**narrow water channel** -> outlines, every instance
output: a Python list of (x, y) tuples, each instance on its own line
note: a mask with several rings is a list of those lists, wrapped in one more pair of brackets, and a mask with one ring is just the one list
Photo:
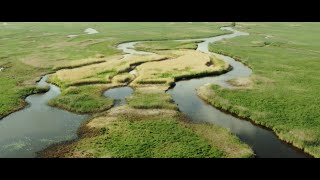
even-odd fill
[[(246, 66), (230, 57), (210, 52), (208, 49), (209, 44), (224, 39), (233, 38), (239, 36), (244, 36), (250, 34), (234, 30), (230, 27), (223, 27), (222, 30), (227, 30), (232, 32), (232, 34), (223, 35), (209, 38), (177, 40), (178, 41), (190, 41), (201, 40), (202, 42), (198, 43), (197, 51), (199, 51), (210, 54), (214, 54), (230, 64), (234, 68), (230, 72), (217, 76), (200, 78), (181, 81), (177, 82), (175, 86), (167, 91), (172, 97), (174, 101), (178, 106), (180, 111), (188, 116), (190, 120), (196, 123), (202, 123), (204, 122), (216, 124), (225, 128), (230, 129), (230, 131), (236, 135), (244, 142), (251, 146), (258, 158), (305, 158), (310, 156), (290, 145), (278, 139), (276, 135), (270, 130), (265, 129), (250, 122), (235, 117), (219, 110), (208, 104), (197, 96), (196, 89), (208, 83), (217, 84), (223, 87), (228, 88), (233, 87), (226, 82), (231, 79), (243, 77), (248, 77), (252, 74), (252, 70), (247, 67)], [(118, 48), (129, 55), (136, 54), (142, 54), (145, 52), (139, 51), (135, 51), (133, 46), (140, 42), (132, 42), (128, 43), (119, 44)]]
[(27, 158), (36, 157), (36, 152), (41, 150), (54, 143), (70, 140), (77, 137), (76, 132), (80, 125), (89, 116), (85, 115), (79, 115), (66, 111), (48, 106), (47, 102), (60, 94), (60, 89), (54, 85), (46, 83), (48, 76), (46, 75), (38, 82), (38, 86), (43, 86), (50, 85), (50, 90), (43, 94), (36, 94), (28, 96), (26, 99), (28, 106), (21, 110), (11, 114), (0, 120), (0, 158)]
[(126, 100), (124, 99), (129, 96), (133, 93), (133, 89), (130, 87), (116, 87), (118, 88), (113, 88), (105, 91), (103, 94), (104, 96), (109, 98), (114, 99), (114, 107), (119, 106), (125, 104)]

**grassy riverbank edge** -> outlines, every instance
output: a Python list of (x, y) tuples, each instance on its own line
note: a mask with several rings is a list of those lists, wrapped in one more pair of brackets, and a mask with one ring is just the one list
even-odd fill
[[(239, 140), (240, 139), (231, 133), (231, 132), (224, 128), (210, 124), (195, 124), (191, 122), (186, 118), (179, 118), (184, 116), (180, 113), (178, 109), (173, 108), (174, 111), (180, 115), (177, 119), (178, 123), (184, 128), (191, 130), (196, 134), (204, 139), (209, 142), (213, 144), (217, 143), (217, 140), (210, 139), (210, 136), (216, 135), (217, 130), (220, 132), (218, 136), (222, 136), (229, 139), (234, 144), (229, 144), (229, 146), (237, 146), (242, 147), (241, 155), (237, 154), (233, 154), (229, 155), (229, 158), (239, 158), (237, 157), (246, 158), (255, 157), (254, 153), (250, 147), (244, 143)], [(66, 153), (70, 152), (74, 148), (74, 144), (88, 137), (100, 136), (101, 130), (87, 128), (87, 124), (90, 123), (96, 117), (98, 117), (109, 111), (105, 111), (100, 113), (94, 114), (94, 117), (90, 118), (81, 125), (78, 130), (78, 138), (74, 140), (70, 141), (63, 142), (56, 144), (52, 145), (38, 153), (39, 157), (49, 158), (50, 157), (56, 158), (59, 157), (65, 157)], [(199, 77), (218, 75), (225, 73), (231, 70), (233, 68), (229, 65), (224, 67), (225, 69), (216, 72), (212, 74), (201, 74), (201, 76)], [(193, 78), (199, 78), (198, 75), (194, 77), (192, 76), (181, 78), (175, 78), (175, 82), (182, 80)], [(168, 89), (173, 87), (175, 83), (168, 85)], [(137, 91), (137, 87), (130, 87)], [(231, 149), (226, 147), (225, 147), (227, 149)], [(108, 109), (111, 110), (111, 107)], [(171, 102), (172, 104), (175, 102)], [(211, 133), (210, 128), (212, 131)]]
[[(0, 59), (3, 60), (13, 57), (18, 60), (20, 64), (29, 66), (30, 64), (37, 64), (33, 68), (43, 73), (50, 74), (55, 72), (52, 67), (55, 63), (51, 64), (48, 66), (42, 67), (42, 59), (45, 59), (44, 62), (50, 62), (49, 59), (53, 62), (56, 60), (63, 60), (62, 64), (66, 63), (68, 59), (72, 60), (86, 58), (93, 56), (97, 54), (102, 54), (106, 56), (111, 55), (120, 55), (125, 54), (115, 48), (122, 43), (138, 41), (161, 41), (174, 40), (176, 36), (167, 36), (163, 37), (159, 36), (154, 37), (137, 35), (135, 30), (133, 37), (131, 34), (123, 38), (119, 38), (118, 35), (116, 40), (112, 40), (96, 53), (89, 52), (92, 48), (83, 49), (83, 54), (79, 52), (76, 53), (72, 47), (74, 39), (67, 39), (67, 43), (60, 47), (59, 44), (59, 40), (63, 40), (68, 35), (73, 34), (76, 28), (87, 28), (88, 24), (86, 23), (73, 23), (74, 28), (66, 23), (43, 23), (43, 25), (36, 23), (10, 23), (10, 26), (4, 27), (6, 31), (1, 32), (3, 36), (2, 41), (8, 41), (12, 38), (9, 44), (0, 50), (4, 50), (4, 54)], [(20, 104), (18, 110), (16, 105), (14, 105), (8, 109), (5, 109), (3, 113), (0, 116), (0, 120), (11, 114), (24, 108), (27, 103), (25, 102), (19, 103), (24, 100), (23, 98), (18, 97), (14, 99)], [(231, 23), (224, 23), (218, 24), (211, 27), (212, 31), (210, 36), (216, 36), (231, 33), (227, 31), (218, 30), (218, 28), (227, 26)], [(182, 35), (179, 34), (179, 39), (194, 39), (203, 38), (209, 36), (203, 34), (199, 36), (196, 33), (189, 36), (188, 34)], [(95, 34), (91, 40), (91, 36), (86, 37), (85, 33), (80, 37), (84, 40), (75, 41), (76, 48), (79, 48), (79, 43), (96, 40)], [(44, 34), (40, 36), (34, 36), (34, 27), (39, 27), (39, 33), (43, 32)], [(47, 49), (52, 48), (54, 53), (44, 52), (37, 50), (39, 48)], [(25, 63), (24, 59), (28, 59), (30, 54), (30, 59), (37, 63)], [(104, 29), (104, 27), (98, 24), (92, 24), (89, 26), (98, 26), (98, 29)], [(29, 46), (32, 44), (38, 45), (35, 40), (39, 41), (39, 46)], [(92, 43), (87, 45), (92, 47), (96, 44)], [(71, 47), (70, 51), (61, 51), (66, 49)], [(100, 42), (95, 43), (104, 43), (108, 42), (107, 40)], [(134, 23), (128, 27), (129, 29), (133, 27)], [(25, 31), (24, 27), (31, 30), (29, 31)], [(52, 57), (48, 58), (47, 55), (55, 55)], [(103, 30), (101, 30), (99, 34), (103, 35)], [(10, 69), (17, 69), (13, 65)], [(13, 74), (20, 73), (20, 69)], [(4, 62), (0, 64), (2, 66), (7, 63)], [(17, 49), (21, 50), (16, 52), (13, 49)], [(110, 30), (106, 32), (109, 36)], [(9, 64), (13, 62), (10, 58)], [(15, 89), (20, 86), (15, 85)], [(25, 39), (24, 34), (28, 35)], [(10, 49), (11, 45), (15, 48)], [(117, 27), (117, 24), (111, 23)], [(32, 75), (40, 73), (32, 73)], [(8, 91), (12, 91), (12, 89), (8, 89)], [(40, 52), (39, 57), (37, 53)], [(171, 32), (170, 27), (168, 30)], [(19, 45), (23, 42), (22, 46)], [(151, 26), (149, 27), (153, 28), (155, 27)], [(31, 80), (30, 78), (25, 80)], [(146, 26), (143, 24), (139, 24), (141, 25)], [(23, 33), (20, 32), (22, 29)], [(29, 43), (25, 45), (24, 43)], [(113, 32), (112, 27), (111, 31)], [(30, 42), (28, 42), (30, 38)], [(111, 27), (113, 26), (106, 26)]]
[(30, 103), (26, 102), (26, 98), (29, 96), (37, 94), (43, 94), (49, 91), (50, 89), (50, 87), (48, 86), (42, 87), (32, 86), (30, 87), (26, 87), (21, 90), (21, 97), (20, 95), (21, 100), (19, 106), (14, 110), (13, 110), (2, 116), (0, 116), (0, 121), (11, 114), (12, 114), (25, 108), (25, 107)]
[(246, 113), (240, 110), (242, 109), (237, 109), (238, 113), (233, 109), (236, 107), (230, 106), (229, 108), (224, 106), (220, 106), (220, 105), (216, 103), (214, 97), (212, 96), (214, 93), (213, 89), (211, 88), (212, 84), (207, 84), (197, 89), (197, 95), (203, 100), (217, 109), (225, 113), (229, 114), (242, 120), (248, 121), (260, 127), (273, 132), (279, 139), (288, 144), (292, 146), (298, 150), (303, 152), (312, 157), (314, 157), (318, 158), (317, 154), (315, 154), (310, 151), (304, 147), (300, 145), (293, 141), (291, 141), (282, 136), (281, 132), (279, 132), (271, 126), (269, 126), (245, 115), (240, 115)]
[[(181, 128), (190, 131), (201, 139), (207, 142), (211, 146), (220, 151), (223, 152), (223, 156), (217, 158), (254, 158), (255, 155), (251, 148), (246, 144), (240, 141), (240, 139), (224, 128), (210, 124), (196, 124), (189, 121), (185, 116), (181, 114), (177, 111), (174, 111), (178, 114), (175, 116), (177, 119), (177, 125)], [(93, 138), (98, 136), (102, 136), (105, 132), (105, 128), (90, 128), (88, 125), (97, 118), (103, 116), (105, 112), (103, 113), (97, 114), (91, 117), (87, 120), (82, 123), (78, 129), (77, 132), (78, 137), (75, 139), (54, 144), (36, 153), (38, 158), (74, 158), (73, 154), (72, 156), (68, 155), (68, 153), (72, 153), (77, 147), (77, 143), (87, 138)], [(90, 156), (84, 156), (80, 155), (80, 158), (93, 158)], [(136, 121), (138, 122), (141, 121), (145, 121), (144, 118)], [(233, 153), (237, 147), (239, 152)], [(216, 137), (222, 137), (221, 139)], [(157, 158), (156, 156), (151, 158)], [(207, 132), (210, 131), (210, 133)]]

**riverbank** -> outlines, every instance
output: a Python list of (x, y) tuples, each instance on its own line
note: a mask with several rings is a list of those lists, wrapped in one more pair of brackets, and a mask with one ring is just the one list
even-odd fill
[[(223, 87), (231, 87), (228, 81), (241, 77), (246, 78), (251, 75), (252, 71), (242, 64), (229, 57), (210, 53), (208, 50), (209, 43), (221, 40), (224, 38), (230, 38), (247, 34), (227, 28), (224, 28), (234, 32), (233, 34), (210, 38), (205, 39), (199, 43), (197, 50), (205, 53), (190, 53), (193, 55), (199, 55), (199, 61), (192, 61), (195, 57), (188, 59), (188, 56), (184, 57), (186, 51), (171, 52), (170, 54), (174, 55), (175, 59), (158, 62), (150, 62), (137, 67), (136, 71), (138, 77), (130, 84), (148, 91), (142, 93), (146, 94), (156, 90), (164, 93), (174, 82), (180, 76), (177, 72), (183, 73), (187, 72), (191, 75), (183, 75), (184, 77), (193, 76), (194, 72), (190, 71), (190, 66), (186, 66), (189, 60), (192, 63), (198, 63), (206, 65), (199, 69), (203, 71), (205, 66), (208, 68), (212, 65), (216, 65), (215, 70), (220, 73), (224, 71), (217, 70), (223, 67), (229, 69), (229, 66), (225, 66), (226, 62), (232, 65), (232, 71), (217, 77), (206, 77), (198, 79), (192, 79), (177, 82), (175, 86), (167, 91), (172, 97), (175, 103), (177, 103), (179, 110), (194, 122), (209, 123), (213, 123), (228, 128), (245, 142), (252, 146), (258, 157), (308, 157), (303, 153), (298, 151), (287, 144), (283, 144), (272, 132), (250, 123), (223, 113), (218, 110), (208, 106), (197, 97), (196, 89), (202, 85), (207, 83), (214, 82)], [(154, 111), (152, 108), (166, 108), (171, 107), (165, 104), (170, 102), (161, 93), (156, 95), (164, 98), (154, 98), (148, 100), (147, 96), (140, 100), (137, 98), (128, 98), (130, 106), (130, 101), (139, 102), (140, 106), (131, 102), (131, 106), (135, 106), (139, 108), (148, 108)], [(93, 146), (88, 145), (91, 141), (86, 142), (82, 139), (76, 142), (83, 142), (85, 147), (89, 147), (90, 151), (94, 151), (96, 148), (91, 149)], [(127, 52), (134, 53), (135, 49), (132, 49), (132, 43), (128, 43), (128, 47), (131, 47), (129, 52), (124, 45), (120, 47)], [(225, 61), (213, 61), (212, 58), (221, 58)], [(108, 120), (103, 120), (104, 125), (109, 123)], [(141, 81), (140, 79), (146, 77), (150, 79)], [(75, 145), (75, 150), (83, 145)], [(110, 157), (114, 153), (110, 152), (106, 157)], [(193, 68), (197, 69), (199, 65), (192, 65)], [(209, 58), (207, 59), (201, 56), (206, 54)], [(182, 57), (182, 63), (176, 63)], [(269, 149), (265, 149), (265, 144), (268, 144)], [(158, 54), (168, 53), (165, 50)], [(233, 85), (240, 82), (233, 81)], [(100, 156), (98, 153), (92, 156)], [(174, 73), (170, 72), (172, 67)], [(107, 148), (107, 145), (100, 148)], [(164, 68), (159, 68), (165, 64)], [(129, 111), (131, 115), (135, 113)], [(210, 133), (206, 132), (202, 136)], [(256, 133), (252, 137), (252, 132)], [(126, 156), (131, 154), (121, 154)], [(163, 103), (158, 101), (162, 99)], [(181, 72), (178, 70), (182, 67)], [(147, 70), (151, 70), (151, 74)], [(141, 106), (141, 101), (144, 105)], [(144, 71), (149, 73), (143, 73)], [(102, 149), (98, 151), (104, 151)], [(157, 64), (151, 65), (153, 63)]]
[[(227, 40), (210, 45), (210, 49), (216, 52), (226, 54), (229, 56), (237, 56), (240, 61), (249, 65), (255, 70), (250, 79), (251, 87), (238, 90), (232, 90), (213, 86), (210, 91), (226, 103), (223, 103), (224, 109), (230, 112), (233, 112), (257, 123), (272, 129), (280, 139), (291, 144), (296, 147), (315, 157), (319, 157), (319, 141), (320, 137), (319, 116), (319, 80), (315, 77), (318, 77), (318, 53), (317, 49), (320, 45), (313, 37), (317, 36), (317, 32), (320, 26), (316, 23), (295, 23), (299, 26), (291, 26), (292, 23), (241, 23), (239, 29), (253, 34), (250, 37)], [(216, 98), (209, 99), (215, 103), (221, 102)]]
[[(235, 136), (227, 130), (211, 124), (194, 124), (180, 113), (170, 96), (165, 92), (175, 80), (182, 75), (186, 77), (192, 77), (195, 72), (199, 73), (204, 72), (208, 69), (216, 74), (222, 73), (230, 69), (229, 65), (218, 59), (202, 53), (187, 51), (172, 51), (171, 54), (178, 54), (180, 59), (167, 59), (162, 61), (148, 62), (135, 67), (136, 72), (136, 78), (129, 84), (134, 88), (134, 92), (131, 96), (127, 97), (127, 104), (119, 107), (114, 107), (83, 124), (79, 132), (80, 139), (66, 144), (59, 144), (46, 149), (40, 153), (40, 157), (157, 157), (228, 157), (252, 157), (254, 154), (250, 147), (243, 143)], [(146, 75), (144, 72), (153, 68), (160, 68), (160, 71), (154, 71), (153, 76)], [(141, 83), (142, 78), (150, 78), (161, 83), (147, 82)], [(209, 61), (214, 67), (207, 66)], [(193, 61), (196, 56), (199, 61)], [(194, 67), (187, 70), (184, 69), (187, 67)], [(160, 78), (164, 82), (159, 82)], [(185, 63), (179, 63), (180, 60)], [(192, 66), (187, 63), (193, 63)], [(204, 76), (209, 74), (203, 73)], [(166, 74), (165, 78), (162, 74)]]
[[(210, 86), (215, 93), (226, 94), (230, 92), (241, 93), (256, 90), (256, 83), (267, 84), (273, 89), (277, 81), (260, 76), (250, 76), (252, 72), (249, 68), (229, 57), (209, 52), (208, 44), (218, 41), (229, 42), (226, 39), (248, 34), (225, 27), (221, 29), (232, 31), (232, 34), (203, 39), (195, 41), (194, 39), (187, 43), (182, 41), (168, 42), (151, 42), (152, 46), (148, 47), (153, 53), (139, 52), (139, 56), (131, 55), (136, 52), (133, 45), (140, 42), (123, 43), (117, 47), (128, 53), (123, 59), (101, 55), (95, 59), (84, 59), (79, 62), (55, 66), (58, 70), (52, 77), (51, 82), (60, 86), (63, 93), (50, 101), (56, 103), (55, 106), (64, 108), (79, 113), (94, 113), (95, 118), (86, 123), (83, 134), (92, 134), (91, 137), (84, 136), (65, 147), (59, 146), (65, 153), (56, 155), (51, 153), (55, 157), (161, 157), (252, 157), (254, 153), (259, 157), (307, 157), (304, 153), (297, 151), (287, 144), (282, 143), (272, 132), (250, 123), (224, 113), (206, 104), (197, 97), (196, 89), (204, 84), (213, 83), (220, 86)], [(136, 90), (127, 100), (127, 105), (118, 106), (112, 106), (111, 99), (102, 96), (102, 90), (128, 85)], [(268, 111), (253, 111), (241, 103), (235, 106), (244, 114), (252, 113), (258, 118), (266, 119), (273, 116)], [(315, 130), (308, 134), (299, 129), (291, 133), (291, 137), (297, 135), (307, 141), (310, 146), (314, 146)], [(255, 48), (267, 48), (271, 46), (282, 47), (283, 43), (261, 43), (253, 42)], [(5, 145), (6, 149), (24, 147), (27, 143)], [(221, 98), (219, 99), (230, 108), (235, 105), (228, 100)], [(249, 64), (248, 60), (237, 56), (237, 60), (241, 60)], [(101, 44), (95, 40), (84, 44)], [(197, 48), (195, 52), (193, 43), (197, 43)], [(142, 50), (147, 46), (138, 44)], [(203, 77), (209, 75), (221, 75), (214, 77)], [(229, 89), (235, 85), (242, 88)], [(218, 52), (226, 54), (221, 48)], [(37, 63), (33, 62), (27, 62), (31, 65)], [(267, 36), (269, 40), (273, 36)], [(167, 50), (171, 48), (179, 50)], [(231, 153), (230, 148), (235, 150)], [(242, 78), (237, 80), (233, 78)], [(229, 129), (228, 131), (221, 127)], [(64, 113), (68, 112), (60, 110)]]
[(261, 124), (259, 121), (255, 121), (252, 117), (256, 117), (259, 116), (259, 112), (249, 112), (246, 108), (239, 106), (234, 107), (229, 104), (227, 100), (220, 97), (215, 94), (213, 89), (212, 88), (213, 84), (208, 84), (203, 86), (202, 86), (198, 89), (197, 90), (197, 95), (203, 100), (209, 104), (220, 110), (224, 113), (226, 113), (243, 120), (245, 121), (249, 121), (255, 125), (270, 131), (274, 132), (274, 133), (277, 137), (278, 138), (286, 143), (290, 146), (294, 146), (295, 147), (297, 152), (305, 153), (307, 157), (311, 158), (315, 156), (314, 155), (295, 144), (289, 141), (288, 141), (279, 135), (277, 131), (271, 127), (269, 127), (265, 124)]
[[(5, 69), (1, 70), (0, 80), (1, 92), (0, 101), (0, 119), (1, 119), (25, 107), (23, 101), (25, 95), (21, 95), (20, 90), (27, 86), (37, 84), (33, 79), (38, 79), (41, 75), (51, 73), (53, 68), (72, 68), (84, 65), (86, 60), (90, 65), (90, 58), (97, 57), (119, 55), (122, 53), (114, 47), (121, 42), (149, 39), (157, 40), (166, 39), (185, 38), (196, 37), (203, 37), (217, 35), (225, 33), (218, 28), (230, 23), (196, 23), (192, 24), (184, 23), (176, 23), (174, 26), (168, 23), (130, 23), (126, 24), (118, 23), (65, 23), (61, 22), (51, 23), (26, 23), (12, 22), (10, 26), (0, 27), (0, 33), (1, 37), (0, 42), (7, 45), (0, 47), (0, 67)], [(70, 38), (66, 37), (71, 34), (83, 34), (83, 30), (93, 26), (99, 33)], [(139, 27), (148, 30), (148, 35), (141, 31), (135, 31)], [(165, 34), (160, 33), (159, 29)]]
[(77, 158), (100, 157), (114, 157), (155, 158), (168, 158), (172, 157), (179, 158), (199, 158), (244, 157), (252, 157), (253, 153), (251, 149), (225, 129), (213, 125), (205, 124), (195, 124), (186, 121), (179, 112), (173, 110), (163, 109), (136, 109), (125, 106), (119, 106), (121, 107), (113, 108), (106, 113), (92, 119), (83, 124), (79, 131), (79, 137), (81, 138), (74, 142), (53, 146), (41, 152), (39, 157), (68, 157)]
[(32, 158), (36, 156), (36, 152), (44, 148), (53, 143), (69, 140), (75, 138), (75, 132), (82, 120), (86, 119), (87, 115), (77, 115), (72, 113), (48, 106), (47, 104), (50, 99), (55, 97), (60, 94), (59, 88), (51, 84), (47, 84), (46, 82), (48, 75), (44, 75), (37, 83), (36, 92), (33, 87), (26, 91), (28, 94), (32, 93), (32, 95), (27, 96), (25, 100), (28, 105), (24, 108), (3, 118), (0, 122), (0, 157), (5, 158), (25, 158), (27, 157)]

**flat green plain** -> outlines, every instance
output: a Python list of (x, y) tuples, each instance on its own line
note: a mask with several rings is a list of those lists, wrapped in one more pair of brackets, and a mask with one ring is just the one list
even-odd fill
[[(71, 144), (65, 144), (44, 150), (45, 157), (168, 157), (195, 157), (199, 158), (236, 157), (252, 157), (254, 153), (249, 146), (245, 144), (227, 130), (217, 126), (207, 124), (199, 125), (193, 124), (182, 118), (170, 96), (162, 90), (162, 85), (155, 85), (157, 88), (146, 91), (143, 87), (127, 98), (129, 106), (123, 106), (119, 109), (111, 108), (114, 100), (101, 96), (106, 89), (118, 86), (123, 86), (128, 81), (132, 80), (136, 77), (122, 70), (130, 68), (129, 63), (136, 63), (168, 59), (158, 55), (150, 59), (146, 57), (138, 57), (128, 60), (118, 61), (122, 52), (116, 49), (117, 44), (128, 41), (177, 39), (194, 38), (213, 36), (229, 33), (218, 29), (230, 23), (75, 23), (10, 23), (0, 27), (0, 67), (3, 67), (0, 76), (1, 87), (0, 92), (0, 119), (13, 112), (22, 108), (26, 105), (24, 98), (28, 95), (47, 91), (49, 88), (36, 88), (35, 83), (43, 74), (52, 73), (48, 81), (59, 86), (62, 92), (59, 96), (50, 100), (49, 105), (76, 113), (90, 113), (96, 119), (91, 119), (80, 127), (79, 131), (85, 128), (84, 134), (96, 134), (92, 136), (82, 136)], [(157, 43), (147, 50), (190, 49), (195, 49), (196, 43), (167, 42)], [(99, 34), (86, 34), (82, 32), (87, 28), (95, 28)], [(75, 81), (70, 81), (58, 78), (56, 71), (60, 72), (61, 77)], [(135, 86), (153, 86), (139, 83)], [(90, 77), (82, 77), (83, 73), (90, 74)], [(164, 67), (163, 72), (170, 76), (166, 72)], [(96, 70), (100, 68), (102, 72)], [(179, 66), (184, 67), (181, 63)]]
[[(285, 23), (237, 23), (235, 28), (251, 34), (227, 40), (223, 40), (210, 45), (210, 51), (231, 56), (247, 65), (254, 71), (249, 79), (229, 82), (240, 87), (231, 90), (212, 85), (209, 90), (214, 94), (211, 104), (267, 127), (273, 129), (280, 138), (291, 143), (316, 157), (320, 157), (320, 62), (320, 23)], [(100, 57), (108, 57), (122, 54), (115, 46), (120, 43), (129, 41), (152, 40), (163, 40), (208, 37), (229, 33), (218, 29), (231, 23), (66, 23), (10, 23), (6, 25), (0, 25), (0, 67), (4, 68), (0, 73), (0, 119), (13, 112), (24, 107), (25, 103), (23, 99), (30, 94), (47, 91), (44, 89), (38, 89), (34, 86), (41, 75), (59, 70), (55, 67), (67, 67), (71, 68), (105, 62)], [(95, 157), (111, 156), (116, 157), (216, 157), (239, 157), (239, 150), (245, 150), (241, 157), (250, 157), (254, 154), (249, 148), (227, 132), (219, 133), (228, 138), (233, 137), (231, 142), (240, 147), (231, 156), (222, 149), (221, 141), (215, 139), (211, 144), (202, 138), (213, 132), (207, 129), (219, 127), (207, 125), (198, 129), (192, 129), (192, 124), (183, 126), (177, 118), (153, 120), (148, 117), (141, 121), (130, 121), (120, 118), (116, 126), (123, 128), (117, 128), (110, 134), (105, 134), (80, 141), (76, 148), (92, 151)], [(51, 105), (77, 113), (84, 113), (105, 111), (112, 107), (112, 100), (102, 96), (103, 89), (109, 88), (99, 78), (86, 81), (100, 83), (81, 85), (82, 81), (67, 88), (62, 88), (62, 94), (51, 101)], [(159, 93), (159, 97), (148, 96), (136, 91), (128, 100), (128, 105), (141, 111), (165, 109), (175, 111), (176, 107), (166, 93)], [(148, 42), (137, 45), (137, 49), (158, 52), (169, 50), (195, 49), (195, 42), (179, 43), (172, 41), (163, 42)], [(100, 33), (94, 34), (87, 34), (83, 32), (87, 28), (95, 28)], [(162, 147), (163, 137), (169, 141), (170, 146)], [(193, 145), (198, 146), (202, 153), (197, 156)], [(124, 151), (128, 143), (135, 147), (128, 151)], [(175, 138), (179, 139), (180, 146), (173, 146)], [(152, 139), (148, 135), (149, 131), (157, 134)], [(171, 74), (165, 73), (160, 76), (165, 78)], [(162, 152), (163, 148), (169, 149), (166, 154)], [(68, 35), (79, 35), (73, 38)], [(115, 125), (104, 125), (111, 128)], [(145, 128), (148, 132), (140, 131)], [(231, 147), (230, 143), (224, 147)], [(166, 136), (172, 132), (172, 136)], [(195, 144), (188, 144), (189, 141)]]
[[(19, 22), (9, 22), (4, 25), (1, 22), (0, 29), (0, 67), (5, 67), (0, 73), (0, 119), (12, 112), (22, 108), (25, 104), (23, 98), (30, 94), (25, 94), (23, 88), (29, 88), (34, 85), (41, 75), (52, 72), (55, 66), (60, 66), (67, 65), (71, 62), (102, 55), (108, 56), (122, 53), (116, 49), (116, 45), (122, 42), (141, 40), (153, 40), (195, 38), (213, 36), (225, 33), (218, 28), (230, 23), (116, 23), (103, 23), (83, 22), (79, 23), (63, 22), (50, 23), (40, 22), (25, 23)], [(83, 32), (88, 28), (96, 29), (99, 33), (95, 34), (88, 34)], [(79, 35), (76, 37), (67, 37), (70, 35)], [(93, 96), (90, 101), (95, 99)], [(79, 107), (81, 110), (85, 107)]]

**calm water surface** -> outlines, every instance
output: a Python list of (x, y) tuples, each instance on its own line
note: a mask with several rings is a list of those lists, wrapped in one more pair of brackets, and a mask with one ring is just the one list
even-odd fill
[(29, 104), (27, 107), (8, 116), (0, 120), (0, 157), (12, 157), (16, 158), (23, 157), (35, 157), (37, 152), (45, 148), (51, 144), (73, 139), (77, 137), (76, 132), (81, 123), (89, 116), (85, 115), (79, 115), (55, 108), (47, 105), (47, 102), (60, 94), (60, 89), (56, 86), (49, 84), (45, 82), (48, 76), (44, 76), (37, 85), (42, 86), (50, 85), (50, 90), (43, 94), (37, 94), (28, 96), (26, 100)]
[[(244, 142), (251, 146), (258, 158), (302, 158), (311, 157), (292, 146), (278, 139), (272, 131), (262, 128), (247, 121), (234, 117), (219, 110), (208, 104), (199, 98), (196, 92), (196, 89), (208, 83), (218, 84), (219, 85), (226, 88), (232, 88), (232, 86), (226, 82), (231, 79), (243, 77), (248, 77), (252, 74), (252, 70), (230, 57), (210, 52), (208, 49), (208, 44), (224, 39), (233, 38), (239, 36), (245, 36), (250, 34), (238, 31), (237, 31), (229, 27), (223, 27), (222, 30), (227, 30), (232, 32), (232, 34), (223, 35), (209, 38), (178, 40), (176, 41), (193, 41), (198, 40), (202, 41), (198, 45), (197, 51), (215, 55), (221, 58), (230, 64), (233, 68), (233, 70), (222, 75), (181, 81), (177, 82), (175, 87), (167, 91), (167, 93), (171, 94), (173, 99), (178, 106), (180, 111), (188, 116), (191, 121), (198, 123), (204, 123), (202, 122), (212, 123), (230, 129), (230, 131), (236, 135)], [(138, 51), (134, 51), (134, 45), (140, 42), (131, 42), (129, 43), (124, 43), (119, 45), (118, 48), (127, 54), (127, 56), (134, 54), (143, 54), (148, 52)]]
[(117, 106), (125, 104), (126, 100), (124, 99), (129, 96), (133, 93), (133, 89), (130, 87), (119, 87), (117, 88), (113, 88), (106, 91), (105, 91), (103, 95), (106, 97), (111, 98), (115, 100), (115, 102), (114, 106)]

